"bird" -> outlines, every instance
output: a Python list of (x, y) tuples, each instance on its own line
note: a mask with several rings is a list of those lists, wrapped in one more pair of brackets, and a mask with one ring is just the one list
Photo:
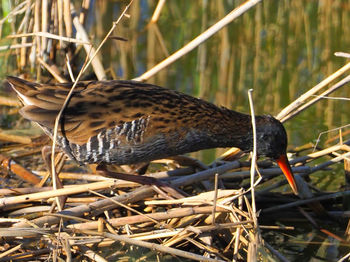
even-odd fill
[[(70, 158), (81, 165), (94, 163), (99, 164), (114, 164), (123, 165), (150, 161), (210, 148), (231, 147), (236, 147), (245, 152), (253, 151), (253, 131), (251, 121), (251, 115), (237, 112), (180, 92), (155, 85), (131, 80), (109, 80), (103, 81), (93, 80), (78, 82), (60, 119), (57, 138), (57, 144)], [(13, 76), (8, 76), (7, 81), (16, 93), (23, 106), (20, 110), (20, 114), (25, 118), (38, 124), (48, 136), (52, 138), (56, 118), (73, 83), (62, 83), (48, 84), (32, 82)], [(287, 134), (281, 122), (270, 115), (255, 116), (256, 126), (257, 156), (265, 156), (275, 160), (282, 170), (294, 193), (298, 193), (296, 182), (286, 155), (287, 143)]]

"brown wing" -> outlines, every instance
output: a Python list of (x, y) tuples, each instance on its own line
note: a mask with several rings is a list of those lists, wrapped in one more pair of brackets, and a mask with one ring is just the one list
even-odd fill
[[(204, 121), (195, 121), (197, 118), (203, 120), (203, 117), (210, 117), (211, 106), (215, 110), (215, 105), (208, 104), (203, 109), (203, 101), (177, 92), (152, 85), (131, 81), (92, 81), (90, 82), (80, 82), (77, 86), (69, 103), (62, 116), (60, 131), (64, 130), (65, 136), (73, 143), (82, 144), (86, 143), (90, 137), (97, 135), (101, 130), (121, 126), (125, 123), (144, 118), (149, 119), (148, 126), (143, 135), (146, 139), (156, 133), (171, 134), (176, 128), (176, 132), (185, 134), (189, 127), (195, 127), (196, 122), (206, 123)], [(24, 105), (20, 112), (26, 118), (52, 130), (54, 126), (55, 119), (73, 83), (48, 85), (34, 83), (10, 76), (8, 80), (18, 94)]]

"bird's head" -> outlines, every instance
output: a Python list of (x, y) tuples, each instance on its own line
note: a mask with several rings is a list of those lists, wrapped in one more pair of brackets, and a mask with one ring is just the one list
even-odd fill
[(266, 156), (274, 159), (282, 170), (290, 185), (294, 193), (297, 194), (298, 192), (294, 176), (290, 167), (288, 159), (286, 155), (287, 144), (288, 144), (287, 138), (287, 134), (281, 122), (269, 115), (264, 115), (256, 118), (257, 137), (257, 154)]

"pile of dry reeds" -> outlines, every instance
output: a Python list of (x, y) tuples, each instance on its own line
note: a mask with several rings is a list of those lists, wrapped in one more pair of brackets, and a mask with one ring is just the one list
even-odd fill
[[(259, 175), (254, 175), (254, 166), (247, 160), (230, 159), (232, 153), (207, 165), (188, 157), (177, 157), (173, 159), (155, 161), (148, 167), (144, 185), (129, 181), (132, 177), (121, 180), (120, 176), (137, 173), (137, 167), (117, 167), (106, 175), (119, 177), (107, 178), (101, 175), (92, 167), (80, 168), (60, 154), (56, 157), (58, 164), (65, 163), (58, 177), (64, 182), (64, 188), (54, 190), (49, 184), (48, 173), (42, 161), (40, 153), (43, 146), (52, 143), (42, 137), (0, 133), (1, 148), (2, 182), (0, 205), (1, 214), (0, 223), (1, 248), (0, 261), (16, 260), (43, 261), (48, 259), (74, 261), (87, 259), (99, 261), (126, 259), (134, 255), (145, 260), (153, 259), (170, 260), (175, 256), (199, 261), (264, 260), (276, 258), (286, 262), (285, 257), (262, 238), (261, 231), (270, 230), (295, 231), (293, 226), (266, 226), (258, 223), (258, 215), (267, 221), (276, 217), (294, 219), (305, 217), (313, 226), (328, 236), (347, 243), (346, 239), (321, 228), (314, 217), (338, 218), (349, 216), (347, 212), (336, 211), (343, 199), (350, 194), (350, 189), (334, 193), (322, 192), (311, 187), (306, 181), (313, 172), (323, 170), (340, 161), (344, 161), (345, 171), (349, 172), (350, 143), (342, 141), (345, 134), (340, 134), (329, 144), (337, 144), (311, 153), (313, 145), (307, 145), (294, 152), (295, 158), (291, 161), (300, 191), (300, 199), (290, 193), (279, 193), (275, 189), (282, 187), (290, 192), (284, 180), (276, 180), (282, 171), (267, 161), (259, 163)], [(74, 7), (70, 1), (25, 1), (15, 7), (0, 23), (0, 33), (4, 21), (12, 21), (14, 32), (7, 37), (13, 41), (6, 48), (11, 56), (16, 54), (19, 70), (28, 70), (28, 64), (36, 69), (37, 79), (41, 78), (41, 71), (46, 69), (59, 83), (68, 81), (63, 76), (68, 72), (73, 80), (74, 67), (70, 65), (69, 52), (59, 53), (63, 46), (70, 51), (69, 44), (73, 43), (86, 50), (87, 60), (77, 78), (91, 65), (94, 73), (99, 80), (107, 76), (97, 55), (100, 47), (94, 49), (83, 26), (84, 14), (75, 15)], [(349, 76), (344, 78), (324, 91), (319, 91), (348, 71), (350, 67), (348, 63), (290, 105), (277, 116), (281, 121), (285, 121), (345, 84), (349, 81)], [(141, 76), (136, 80), (146, 80), (157, 72), (197, 46), (259, 1), (247, 1), (183, 48)], [(16, 100), (1, 97), (0, 103), (9, 107), (8, 112), (13, 114), (14, 107), (19, 105)], [(111, 36), (120, 19), (127, 17), (127, 6), (100, 46)], [(156, 23), (164, 2), (160, 0), (150, 23)], [(57, 208), (56, 199), (67, 197), (64, 209)], [(58, 61), (68, 61), (65, 65), (53, 63), (53, 56)], [(259, 185), (251, 178), (258, 176)], [(88, 7), (89, 1), (84, 1), (84, 8)], [(350, 235), (349, 226), (345, 235)]]

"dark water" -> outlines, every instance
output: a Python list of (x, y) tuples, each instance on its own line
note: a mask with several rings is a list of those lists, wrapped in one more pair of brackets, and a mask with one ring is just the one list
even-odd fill
[[(350, 5), (348, 1), (282, 1), (266, 0), (230, 24), (199, 47), (153, 77), (148, 82), (185, 92), (241, 112), (249, 113), (247, 91), (252, 88), (256, 113), (276, 115), (288, 104), (348, 62), (345, 58), (335, 57), (334, 52), (349, 52), (350, 40)], [(237, 6), (237, 1), (189, 1), (173, 0), (166, 2), (156, 25), (148, 24), (158, 1), (135, 1), (129, 10), (130, 19), (124, 18), (113, 34), (125, 38), (127, 42), (108, 40), (99, 55), (107, 72), (108, 78), (132, 79), (140, 75), (186, 44)], [(350, 102), (346, 100), (324, 99), (285, 123), (289, 138), (290, 149), (309, 143), (314, 143), (321, 132), (340, 127), (349, 123)], [(86, 20), (86, 26), (96, 45), (100, 43), (125, 6), (123, 1), (93, 1)], [(287, 241), (295, 240), (291, 246), (296, 248), (290, 257), (308, 261), (318, 256), (325, 260), (327, 248), (320, 245), (299, 244), (307, 238), (305, 232)], [(314, 179), (318, 182), (315, 186), (325, 190), (337, 190), (344, 181), (341, 164), (332, 172), (319, 173)], [(13, 73), (6, 55), (0, 54), (0, 76)], [(211, 150), (193, 154), (208, 162), (224, 150)], [(330, 96), (349, 98), (349, 86), (345, 86)], [(324, 141), (338, 132), (333, 132), (321, 136), (320, 146), (325, 146)], [(309, 252), (314, 255), (302, 257), (302, 252)], [(320, 236), (320, 243), (325, 243), (325, 236)], [(311, 229), (308, 234), (320, 234)], [(342, 225), (338, 228), (340, 234), (344, 229)], [(0, 44), (5, 44), (7, 40), (1, 39)], [(7, 32), (5, 27), (2, 36)]]

